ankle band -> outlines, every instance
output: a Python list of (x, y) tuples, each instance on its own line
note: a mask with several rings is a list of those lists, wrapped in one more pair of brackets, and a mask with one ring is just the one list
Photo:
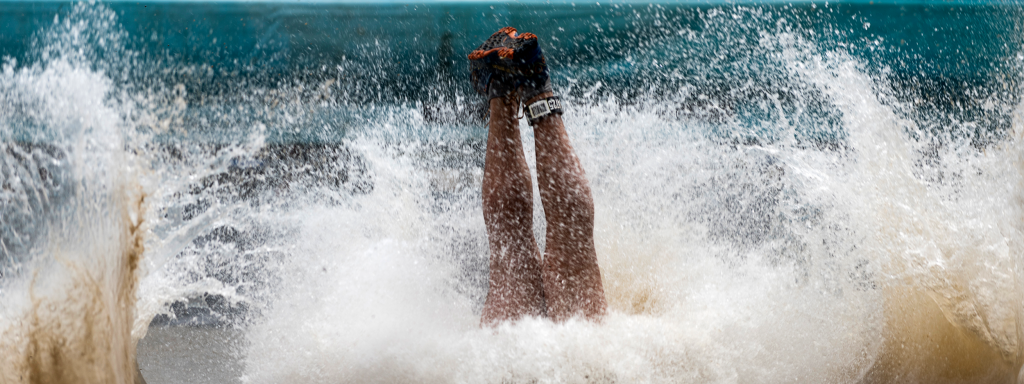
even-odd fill
[(536, 124), (540, 119), (551, 114), (556, 113), (560, 115), (563, 113), (560, 97), (556, 96), (551, 97), (539, 100), (531, 104), (524, 106), (524, 113), (528, 119), (529, 123), (532, 125)]

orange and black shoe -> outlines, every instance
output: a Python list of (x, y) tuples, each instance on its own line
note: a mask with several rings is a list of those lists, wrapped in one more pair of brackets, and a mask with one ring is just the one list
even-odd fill
[(506, 95), (520, 86), (524, 79), (540, 79), (547, 80), (547, 68), (543, 54), (537, 42), (537, 36), (531, 33), (518, 34), (513, 27), (505, 27), (496, 32), (469, 55), (471, 74), (471, 80), (476, 91), (489, 98), (500, 97)]

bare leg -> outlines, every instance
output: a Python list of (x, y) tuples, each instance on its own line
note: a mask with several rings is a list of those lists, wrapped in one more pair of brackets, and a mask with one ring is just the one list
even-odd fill
[(532, 183), (523, 148), (516, 117), (518, 101), (494, 98), (489, 101), (491, 112), (483, 180), (483, 211), (488, 237), (490, 252), (490, 265), (489, 288), (481, 319), (483, 325), (494, 325), (502, 321), (515, 320), (524, 316), (545, 316), (546, 309), (538, 247), (532, 233), (533, 219)]
[[(536, 144), (536, 157), (540, 194), (547, 222), (546, 245), (542, 274), (548, 314), (556, 323), (577, 315), (597, 321), (605, 312), (607, 307), (593, 239), (594, 217), (593, 199), (583, 168), (572, 147), (560, 116), (548, 115), (534, 125)], [(549, 92), (537, 96), (526, 104), (553, 95)]]

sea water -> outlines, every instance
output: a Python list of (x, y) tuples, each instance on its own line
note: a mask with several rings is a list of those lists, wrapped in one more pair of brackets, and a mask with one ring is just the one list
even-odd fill
[[(446, 383), (866, 383), (1019, 382), (1024, 350), (1024, 291), (1022, 62), (1022, 7), (1006, 2), (549, 2), (382, 3), (0, 2), (0, 383), (131, 383), (138, 367), (149, 382), (317, 383), (427, 382)], [(487, 288), (488, 251), (480, 195), (487, 118), (484, 102), (469, 86), (465, 55), (496, 29), (509, 25), (538, 35), (565, 107), (565, 126), (588, 175), (595, 201), (595, 242), (610, 311), (600, 322), (530, 318), (482, 329), (479, 318)], [(543, 207), (536, 198), (534, 234), (544, 247)], [(525, 150), (533, 168), (534, 131), (521, 122)]]

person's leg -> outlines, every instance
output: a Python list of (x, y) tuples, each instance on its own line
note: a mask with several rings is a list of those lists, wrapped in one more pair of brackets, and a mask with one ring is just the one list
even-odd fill
[[(547, 223), (546, 243), (542, 269), (542, 275), (548, 315), (555, 321), (563, 321), (574, 316), (597, 320), (605, 313), (607, 306), (603, 290), (593, 237), (594, 223), (594, 208), (590, 188), (581, 164), (572, 147), (560, 116), (552, 113), (534, 124), (539, 189)], [(549, 91), (530, 99), (527, 104), (552, 96)]]
[(500, 97), (490, 99), (490, 119), (483, 179), (483, 210), (490, 251), (489, 289), (482, 314), (482, 324), (493, 325), (503, 321), (515, 320), (524, 316), (542, 316), (546, 313), (545, 299), (542, 282), (539, 250), (532, 232), (533, 222), (533, 202), (531, 177), (526, 161), (516, 117), (518, 101)]

